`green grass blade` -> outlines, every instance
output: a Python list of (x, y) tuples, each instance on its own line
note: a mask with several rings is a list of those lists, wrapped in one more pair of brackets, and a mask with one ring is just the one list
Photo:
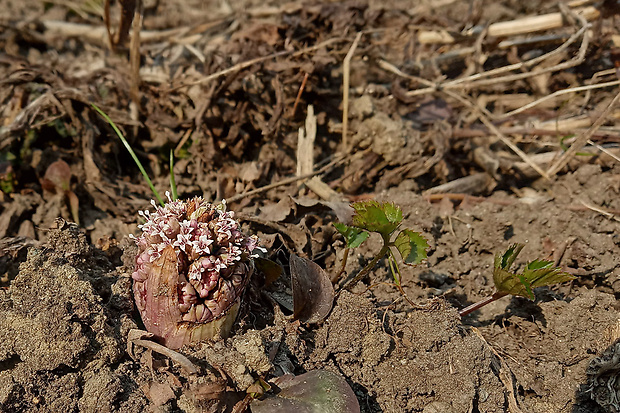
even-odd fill
[(93, 103), (91, 103), (91, 106), (108, 122), (122, 142), (132, 157), (134, 161), (140, 170), (147, 183), (157, 199), (160, 205), (164, 206), (164, 202), (156, 190), (152, 182), (137, 156), (126, 139), (122, 133), (108, 115), (104, 112), (97, 106)]
[(172, 196), (172, 200), (177, 200), (178, 198), (176, 183), (173, 169), (174, 165), (174, 156), (172, 148), (170, 151), (170, 183)]

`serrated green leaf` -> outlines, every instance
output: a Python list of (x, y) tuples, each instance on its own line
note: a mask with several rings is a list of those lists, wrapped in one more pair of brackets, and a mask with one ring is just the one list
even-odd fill
[(525, 270), (535, 270), (552, 267), (553, 263), (552, 261), (544, 260), (535, 260), (531, 262), (530, 262), (526, 265)]
[(353, 217), (353, 226), (370, 231), (380, 233), (386, 239), (396, 230), (402, 221), (402, 210), (394, 204), (389, 202), (379, 203), (373, 200), (352, 203), (355, 213)]
[(362, 229), (354, 227), (349, 226), (341, 223), (334, 223), (335, 228), (337, 229), (339, 233), (343, 235), (345, 241), (348, 248), (357, 248), (368, 238), (370, 234), (366, 231)]
[(527, 264), (521, 273), (513, 273), (507, 270), (513, 263), (519, 253), (523, 249), (523, 244), (514, 244), (503, 254), (497, 254), (495, 258), (495, 263), (493, 275), (495, 286), (498, 291), (531, 299), (535, 299), (533, 288), (564, 282), (576, 278), (557, 267), (554, 267), (552, 261), (540, 260), (535, 260)]
[(576, 277), (564, 271), (557, 267), (554, 267), (552, 262), (548, 261), (541, 261), (537, 260), (528, 264), (523, 272), (523, 276), (531, 286), (533, 288), (555, 284), (575, 279)]
[(530, 286), (522, 275), (509, 272), (500, 268), (496, 268), (493, 273), (494, 283), (497, 291), (512, 295), (522, 296), (533, 300), (534, 296)]
[(494, 268), (500, 268), (504, 270), (508, 270), (512, 265), (521, 251), (524, 247), (524, 244), (513, 244), (502, 254), (495, 254)]
[(414, 265), (418, 264), (423, 260), (427, 258), (427, 254), (426, 252), (429, 246), (427, 241), (420, 233), (407, 229), (403, 229), (398, 235), (394, 241), (394, 244), (401, 255), (403, 262), (408, 265)]

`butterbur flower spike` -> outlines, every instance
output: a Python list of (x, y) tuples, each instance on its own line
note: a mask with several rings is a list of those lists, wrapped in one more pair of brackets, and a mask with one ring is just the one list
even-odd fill
[(169, 201), (164, 207), (155, 206), (155, 212), (140, 211), (146, 222), (138, 227), (142, 229), (142, 235), (135, 239), (139, 249), (136, 259), (136, 270), (132, 273), (134, 297), (146, 329), (161, 339), (166, 346), (173, 349), (218, 336), (227, 337), (230, 333), (238, 312), (242, 294), (254, 269), (253, 259), (258, 248), (258, 238), (254, 236), (245, 236), (241, 231), (232, 211), (227, 211), (225, 201), (215, 206), (198, 196), (188, 201), (172, 201), (167, 193)]

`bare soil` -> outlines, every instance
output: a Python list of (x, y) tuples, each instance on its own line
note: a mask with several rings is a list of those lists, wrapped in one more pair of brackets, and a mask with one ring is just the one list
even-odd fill
[[(620, 264), (619, 114), (612, 106), (618, 84), (552, 95), (561, 90), (618, 81), (618, 12), (610, 2), (596, 3), (588, 23), (565, 4), (504, 1), (289, 3), (172, 1), (145, 4), (141, 36), (139, 83), (129, 62), (129, 44), (109, 48), (101, 3), (4, 1), (0, 13), (0, 395), (0, 412), (249, 412), (257, 381), (322, 369), (341, 375), (355, 392), (362, 412), (619, 412)], [(199, 195), (211, 200), (227, 199), (248, 233), (258, 233), (269, 257), (285, 268), (282, 277), (264, 288), (259, 277), (248, 288), (233, 337), (182, 348), (179, 352), (199, 371), (192, 373), (174, 357), (138, 345), (130, 330), (143, 328), (130, 288), (136, 248), (127, 235), (138, 233), (138, 210), (148, 209), (153, 195), (113, 130), (89, 105), (99, 105), (124, 132), (162, 195), (169, 186), (169, 155), (175, 153), (174, 173), (181, 198)], [(350, 202), (363, 199), (392, 202), (404, 209), (405, 225), (424, 234), (430, 245), (427, 260), (415, 267), (402, 267), (402, 287), (413, 306), (399, 292), (384, 260), (350, 292), (341, 292), (325, 322), (307, 325), (292, 317), (289, 254), (310, 258), (331, 274), (339, 272), (345, 245), (333, 226)], [(517, 265), (536, 258), (548, 259), (577, 278), (572, 282), (536, 289), (536, 300), (507, 296), (461, 319), (458, 310), (493, 293), (493, 256), (515, 242), (527, 245)], [(518, 21), (523, 30), (495, 36), (493, 23), (564, 12), (558, 26), (537, 31)], [(356, 274), (382, 246), (375, 235), (349, 255), (344, 275)], [(347, 125), (343, 125), (343, 87), (346, 56), (350, 57)], [(550, 169), (581, 136), (577, 149), (556, 172)], [(307, 151), (297, 150), (315, 122), (317, 135)], [(121, 5), (111, 4), (112, 22), (117, 22)], [(521, 63), (550, 54), (534, 64)]]

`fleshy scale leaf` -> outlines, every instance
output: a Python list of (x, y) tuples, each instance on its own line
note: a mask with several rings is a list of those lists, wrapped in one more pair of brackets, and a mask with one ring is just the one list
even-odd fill
[(404, 264), (413, 265), (419, 264), (423, 260), (427, 258), (427, 250), (429, 246), (427, 241), (420, 233), (407, 229), (403, 229), (398, 235), (394, 241), (394, 244), (401, 255)]
[(394, 204), (389, 202), (379, 203), (373, 200), (352, 203), (355, 213), (353, 217), (353, 226), (370, 231), (379, 233), (385, 238), (389, 238), (390, 233), (394, 232), (402, 221), (402, 210)]
[(342, 234), (345, 239), (348, 248), (357, 248), (368, 238), (370, 234), (366, 231), (359, 228), (349, 226), (342, 223), (334, 223), (335, 228)]

